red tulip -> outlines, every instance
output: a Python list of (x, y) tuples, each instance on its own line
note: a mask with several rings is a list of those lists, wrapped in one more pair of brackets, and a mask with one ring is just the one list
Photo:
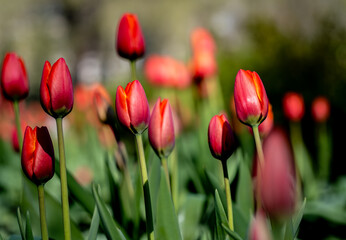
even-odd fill
[(197, 82), (209, 77), (213, 76), (216, 73), (217, 69), (217, 64), (214, 55), (207, 51), (199, 51), (194, 54), (194, 55), (191, 62), (190, 63), (190, 68), (193, 77)]
[(114, 124), (116, 119), (115, 118), (115, 113), (113, 108), (112, 107), (109, 96), (105, 89), (103, 87), (95, 90), (93, 95), (94, 105), (99, 119), (101, 123), (108, 124)]
[(304, 104), (304, 100), (302, 95), (294, 92), (290, 92), (286, 93), (283, 99), (283, 110), (285, 115), (289, 120), (297, 122), (301, 120), (303, 118), (305, 110)]
[(54, 151), (51, 139), (47, 127), (36, 127), (33, 129), (27, 125), (24, 136), (21, 160), (22, 167), (23, 171), (28, 178), (37, 185), (44, 184), (53, 177), (55, 165), (54, 164), (55, 161), (54, 156)]
[(313, 119), (317, 122), (324, 122), (329, 118), (330, 112), (330, 104), (327, 98), (323, 97), (318, 97), (316, 98), (315, 98), (312, 104), (312, 108), (311, 108)]
[(61, 58), (52, 65), (52, 68), (50, 63), (47, 60), (44, 65), (40, 89), (40, 96), (41, 104), (46, 113), (50, 115), (55, 118), (63, 117), (70, 113), (73, 107), (73, 87), (70, 72), (66, 64), (65, 59)]
[(230, 124), (224, 114), (219, 115), (215, 115), (211, 120), (209, 124), (208, 131), (208, 139), (210, 151), (214, 158), (224, 161), (230, 157), (234, 151), (236, 147), (234, 134)]
[(265, 89), (261, 80), (259, 76), (256, 72), (247, 71), (240, 69), (236, 76), (234, 90), (234, 98), (237, 116), (240, 121), (247, 125), (252, 126), (258, 125), (267, 117), (268, 109), (268, 100)]
[(191, 42), (192, 48), (194, 53), (201, 51), (206, 51), (210, 53), (210, 54), (214, 54), (216, 49), (215, 43), (213, 38), (212, 36), (206, 29), (202, 28), (195, 28), (191, 34)]
[(173, 149), (175, 144), (175, 136), (173, 119), (171, 107), (167, 99), (163, 99), (162, 103), (159, 97), (152, 111), (149, 124), (148, 133), (150, 143), (154, 150), (160, 158), (169, 156)]
[(272, 110), (272, 106), (273, 105), (269, 104), (268, 113), (267, 117), (258, 127), (259, 132), (262, 138), (267, 136), (270, 132), (272, 129), (274, 125), (274, 115)]
[(140, 25), (136, 15), (129, 13), (125, 13), (120, 20), (118, 28), (116, 48), (119, 55), (124, 58), (128, 59), (132, 61), (143, 56), (145, 52), (145, 46), (144, 37), (142, 33)]
[(280, 129), (274, 129), (267, 137), (263, 143), (263, 151), (265, 160), (263, 165), (260, 169), (260, 174), (256, 191), (260, 192), (261, 203), (264, 210), (270, 217), (278, 219), (289, 216), (295, 211), (296, 195), (295, 171), (293, 155), (290, 143), (286, 134)]
[(249, 240), (271, 240), (271, 234), (268, 227), (267, 222), (267, 220), (264, 213), (262, 211), (258, 211), (260, 212), (257, 212), (254, 219), (252, 219), (250, 227)]
[(1, 86), (3, 94), (7, 99), (12, 101), (19, 100), (23, 99), (27, 97), (29, 92), (29, 85), (26, 71), (24, 63), (21, 57), (19, 57), (14, 53), (7, 53), (5, 56), (2, 67), (1, 78)]
[(116, 112), (120, 123), (129, 129), (135, 134), (139, 134), (143, 132), (148, 126), (150, 115), (149, 105), (147, 99), (145, 92), (142, 86), (138, 80), (128, 83), (124, 91), (123, 86), (118, 86), (116, 94), (116, 100), (115, 102)]

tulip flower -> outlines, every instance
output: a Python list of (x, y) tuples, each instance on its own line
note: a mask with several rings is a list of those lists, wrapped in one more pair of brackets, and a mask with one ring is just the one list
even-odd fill
[(19, 57), (14, 53), (7, 53), (5, 56), (2, 67), (1, 78), (1, 86), (3, 94), (6, 99), (13, 101), (18, 101), (27, 97), (29, 92), (29, 85), (26, 71), (24, 63), (21, 57)]
[(240, 121), (247, 125), (252, 126), (257, 126), (267, 117), (268, 109), (268, 100), (265, 89), (261, 80), (259, 76), (256, 72), (246, 71), (241, 69), (237, 74), (235, 81), (234, 92), (234, 98), (237, 116)]
[(284, 95), (283, 100), (283, 110), (285, 115), (289, 120), (294, 122), (298, 122), (303, 118), (305, 110), (304, 104), (304, 100), (302, 95), (294, 92), (289, 92)]
[(143, 56), (145, 52), (145, 46), (144, 37), (138, 20), (136, 15), (129, 13), (125, 13), (121, 18), (119, 23), (117, 35), (117, 40), (116, 47), (118, 54), (122, 57), (133, 61)]
[(47, 127), (36, 127), (33, 129), (27, 125), (24, 136), (23, 146), (21, 160), (23, 171), (28, 178), (37, 185), (44, 184), (53, 177), (54, 173), (54, 151), (52, 142)]
[(116, 116), (114, 110), (111, 105), (110, 101), (108, 97), (108, 94), (105, 96), (101, 91), (97, 90), (94, 92), (93, 101), (94, 99), (94, 104), (98, 117), (101, 123), (106, 124), (114, 124), (116, 120), (115, 118)]
[(265, 215), (262, 211), (260, 211), (256, 213), (255, 217), (251, 222), (249, 236), (249, 240), (270, 240), (272, 239), (271, 234), (268, 227), (267, 222)]
[(217, 69), (217, 64), (214, 55), (207, 51), (200, 51), (195, 53), (190, 64), (190, 68), (193, 78), (197, 83), (201, 81), (206, 78), (213, 76), (216, 73)]
[(320, 123), (324, 122), (329, 118), (330, 112), (330, 104), (327, 98), (323, 97), (316, 97), (312, 103), (312, 107), (311, 110), (313, 118), (315, 121)]
[(235, 149), (236, 144), (235, 143), (235, 139), (232, 128), (224, 114), (219, 115), (215, 115), (211, 120), (209, 124), (208, 131), (208, 137), (209, 147), (213, 157), (222, 161), (225, 161), (231, 156)]
[(130, 130), (135, 134), (141, 134), (148, 126), (150, 117), (150, 113), (149, 106), (145, 92), (142, 86), (138, 80), (128, 83), (124, 91), (123, 86), (118, 86), (116, 94), (116, 99), (115, 104), (116, 108), (116, 112), (120, 123)]
[(199, 27), (199, 28), (194, 29), (191, 34), (191, 45), (194, 53), (201, 51), (206, 51), (210, 53), (210, 54), (214, 54), (216, 49), (215, 43), (213, 38), (211, 34), (206, 29), (202, 28)]
[(272, 105), (270, 104), (269, 103), (268, 113), (267, 117), (258, 127), (259, 132), (262, 138), (266, 137), (270, 132), (272, 129), (274, 125), (274, 117), (272, 109)]
[(66, 64), (65, 59), (61, 58), (52, 65), (47, 61), (45, 62), (43, 70), (41, 83), (40, 90), (40, 98), (41, 104), (46, 113), (50, 115), (55, 118), (62, 118), (72, 111), (73, 103), (73, 87), (70, 72)]
[(20, 153), (20, 150), (18, 137), (16, 128), (13, 128), (12, 135), (12, 146), (14, 151), (18, 153)]

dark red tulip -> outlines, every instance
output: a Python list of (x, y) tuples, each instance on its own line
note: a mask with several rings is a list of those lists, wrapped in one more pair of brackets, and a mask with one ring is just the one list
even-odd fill
[(54, 152), (53, 146), (47, 127), (36, 127), (33, 129), (27, 125), (24, 136), (22, 152), (21, 161), (23, 171), (28, 178), (37, 185), (44, 184), (53, 177), (55, 165)]
[(149, 106), (145, 92), (142, 86), (138, 80), (128, 83), (124, 91), (123, 86), (118, 86), (116, 94), (116, 100), (115, 102), (116, 112), (120, 123), (130, 130), (135, 134), (139, 134), (143, 132), (147, 128), (149, 123), (150, 113)]
[(314, 99), (314, 100), (312, 103), (312, 108), (311, 108), (313, 119), (317, 122), (324, 122), (329, 118), (330, 112), (330, 104), (328, 99), (324, 97), (321, 96)]
[(301, 120), (303, 118), (305, 111), (304, 100), (302, 95), (294, 92), (289, 92), (284, 95), (283, 102), (283, 110), (286, 117), (291, 121), (297, 122)]
[(62, 57), (52, 65), (47, 61), (45, 62), (43, 70), (41, 83), (40, 90), (40, 96), (41, 104), (46, 113), (50, 115), (55, 118), (63, 117), (70, 113), (73, 107), (73, 88), (71, 76), (69, 69), (64, 59)]
[(5, 56), (2, 67), (1, 78), (1, 86), (3, 94), (8, 100), (14, 101), (23, 99), (27, 97), (29, 92), (29, 85), (26, 71), (24, 63), (21, 57), (19, 57), (14, 53), (7, 53)]
[(208, 131), (208, 139), (210, 151), (214, 158), (224, 161), (228, 159), (232, 154), (236, 148), (235, 137), (232, 128), (224, 114), (219, 115), (215, 115), (211, 120), (209, 124)]
[(175, 144), (175, 136), (173, 119), (171, 107), (167, 99), (163, 99), (162, 103), (159, 97), (152, 111), (149, 124), (148, 133), (150, 143), (154, 150), (160, 158), (169, 156), (173, 149)]
[(256, 72), (247, 71), (240, 69), (236, 76), (234, 90), (234, 98), (237, 116), (240, 121), (247, 125), (252, 126), (258, 125), (267, 117), (268, 109), (268, 100), (265, 89), (261, 80), (259, 76)]
[(136, 15), (129, 13), (125, 13), (121, 18), (119, 23), (117, 35), (117, 39), (116, 48), (119, 55), (124, 58), (128, 59), (132, 61), (143, 56), (145, 52), (145, 46), (144, 37), (138, 20)]

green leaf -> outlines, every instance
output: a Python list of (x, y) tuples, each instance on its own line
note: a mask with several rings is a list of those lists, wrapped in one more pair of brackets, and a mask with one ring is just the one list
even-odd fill
[(101, 221), (103, 224), (106, 235), (108, 239), (115, 240), (126, 240), (125, 236), (124, 235), (118, 227), (109, 212), (106, 206), (106, 205), (100, 197), (98, 192), (96, 189), (96, 185), (94, 184), (92, 188), (93, 195), (95, 200), (96, 204), (100, 217)]
[(99, 229), (100, 217), (97, 208), (97, 206), (95, 206), (94, 213), (92, 219), (90, 228), (88, 238), (88, 240), (95, 240), (97, 239), (98, 229)]
[(21, 214), (20, 207), (18, 207), (17, 210), (17, 219), (21, 235), (23, 240), (27, 240), (26, 239), (24, 228), (22, 219)]
[(229, 236), (235, 240), (244, 240), (235, 232), (230, 230), (228, 224), (224, 225), (226, 224), (223, 223), (221, 224), (224, 229)]
[(1, 234), (0, 235), (0, 240), (3, 240), (3, 238)]
[(233, 207), (233, 211), (234, 227), (235, 231), (244, 239), (246, 239), (250, 222), (250, 218), (248, 221), (244, 216), (244, 215), (240, 210), (237, 204), (233, 204), (232, 209)]
[(226, 238), (226, 233), (222, 226), (222, 223), (226, 225), (228, 225), (228, 222), (226, 214), (221, 201), (217, 188), (215, 191), (215, 199), (214, 197), (215, 205), (215, 215), (216, 217), (215, 236), (217, 240), (225, 240)]
[(303, 217), (306, 203), (306, 199), (305, 197), (303, 203), (298, 212), (294, 217), (293, 220), (293, 229), (294, 237), (297, 237), (300, 223)]
[(294, 240), (294, 234), (292, 218), (291, 218), (286, 222), (285, 235), (284, 240)]
[(27, 211), (26, 214), (26, 231), (25, 236), (26, 234), (26, 240), (34, 240), (33, 234), (32, 232), (31, 223), (29, 211)]
[(163, 169), (161, 166), (160, 186), (158, 194), (157, 203), (156, 217), (155, 234), (156, 239), (173, 240), (177, 240), (182, 239), (180, 231), (177, 217), (175, 213), (175, 209), (172, 200), (170, 192), (168, 188), (168, 185), (166, 181), (165, 174)]
[[(150, 169), (149, 176), (148, 181), (149, 179), (149, 184), (150, 190), (152, 207), (153, 206), (157, 206), (157, 201), (160, 187), (161, 167), (160, 159), (158, 157), (154, 157), (152, 160), (152, 163)], [(156, 215), (156, 211), (158, 210), (154, 207), (152, 208), (154, 220), (155, 223)]]

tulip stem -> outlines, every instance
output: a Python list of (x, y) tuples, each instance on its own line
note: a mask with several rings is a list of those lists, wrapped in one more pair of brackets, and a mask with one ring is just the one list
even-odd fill
[(263, 152), (262, 145), (259, 133), (258, 126), (259, 125), (254, 125), (256, 126), (252, 126), (256, 147), (258, 157), (259, 161), (259, 166), (261, 169), (264, 163), (264, 156)]
[(136, 141), (137, 147), (140, 166), (141, 174), (142, 185), (144, 194), (145, 207), (146, 217), (147, 233), (148, 239), (153, 240), (154, 240), (154, 228), (152, 212), (151, 199), (150, 195), (150, 191), (146, 166), (145, 157), (143, 146), (142, 135), (140, 134), (136, 134), (135, 137), (136, 137)]
[(59, 154), (60, 166), (60, 171), (61, 193), (61, 198), (62, 208), (63, 220), (64, 232), (65, 240), (70, 240), (71, 238), (70, 222), (69, 213), (68, 191), (67, 186), (66, 164), (65, 156), (64, 143), (63, 133), (62, 122), (62, 118), (58, 117), (60, 118), (56, 118), (58, 137)]
[(41, 236), (42, 240), (48, 240), (48, 232), (46, 218), (45, 206), (44, 197), (44, 186), (45, 185), (41, 184), (37, 186), (38, 191), (39, 205), (40, 216), (41, 230)]
[(136, 62), (135, 60), (131, 60), (130, 62), (131, 68), (131, 73), (132, 81), (137, 80), (136, 77)]
[(171, 192), (170, 182), (169, 171), (167, 162), (167, 158), (166, 157), (162, 157), (161, 159), (162, 165), (164, 169), (165, 174), (168, 187), (169, 191)]
[(174, 205), (176, 210), (178, 209), (178, 195), (179, 187), (178, 185), (179, 181), (178, 176), (179, 178), (178, 171), (178, 163), (177, 152), (176, 148), (172, 151), (171, 155), (172, 169), (172, 181), (171, 185), (172, 197)]
[(18, 140), (19, 145), (20, 153), (22, 152), (22, 146), (23, 142), (22, 137), (22, 133), (20, 121), (20, 116), (19, 105), (18, 101), (14, 101), (13, 106), (14, 106), (15, 116), (16, 127)]
[(227, 206), (228, 219), (229, 227), (231, 231), (234, 231), (233, 216), (232, 206), (232, 202), (230, 186), (229, 178), (228, 174), (227, 165), (227, 161), (223, 159), (222, 164), (223, 171), (224, 177), (224, 181), (226, 194)]

